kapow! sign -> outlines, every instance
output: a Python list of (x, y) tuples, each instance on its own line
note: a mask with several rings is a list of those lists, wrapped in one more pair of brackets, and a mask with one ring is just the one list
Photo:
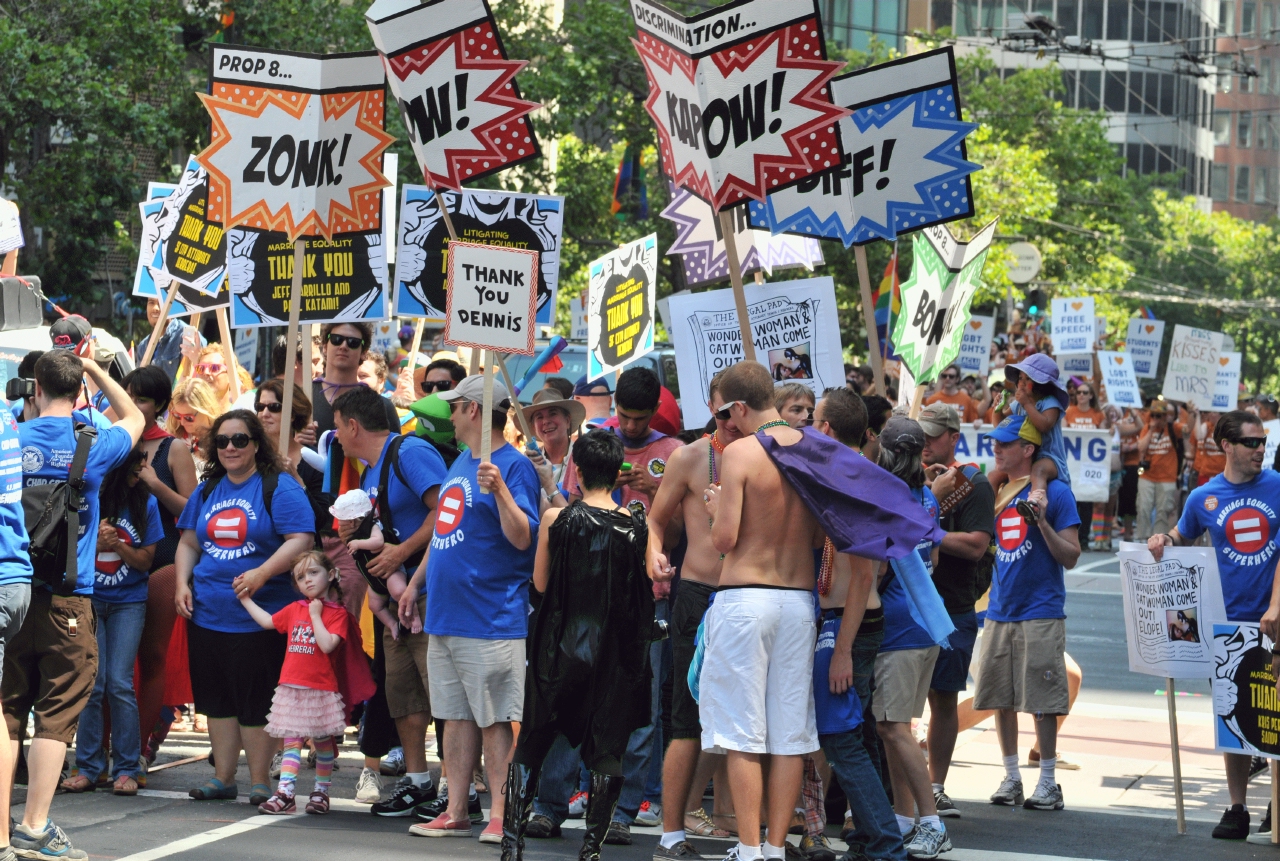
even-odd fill
[(478, 179), (540, 155), (540, 149), (527, 115), (538, 104), (521, 99), (514, 77), (527, 62), (508, 60), (486, 0), (440, 0), (420, 5), (417, 0), (377, 0), (365, 14), (373, 40), (386, 65), (391, 91), (397, 100), (416, 157), (429, 184), (460, 191), (464, 182)]
[(657, 127), (664, 170), (676, 184), (711, 202), (717, 211), (749, 199), (762, 200), (766, 193), (839, 164), (839, 149), (834, 123), (849, 113), (833, 104), (826, 86), (843, 64), (827, 60), (816, 0), (739, 0), (687, 19), (650, 0), (632, 0), (631, 7), (639, 32), (634, 42), (651, 85), (646, 107)]
[(620, 247), (590, 264), (588, 292), (588, 379), (593, 380), (620, 369), (653, 350), (658, 252), (656, 233)]
[(381, 189), (389, 184), (380, 172), (381, 153), (394, 139), (384, 131), (384, 75), (377, 53), (323, 55), (299, 54), (229, 46), (212, 47), (211, 89), (200, 96), (212, 119), (211, 145), (196, 157), (209, 173), (208, 220), (229, 229), (237, 226), (284, 233), (291, 242), (301, 236), (325, 236), (381, 229)]
[(831, 91), (834, 101), (853, 112), (839, 123), (841, 150), (838, 166), (786, 189), (771, 192), (765, 202), (751, 205), (752, 225), (771, 230), (841, 240), (846, 246), (896, 238), (901, 233), (972, 216), (975, 212), (969, 175), (980, 166), (967, 160), (964, 139), (978, 125), (962, 121), (953, 52), (950, 47), (869, 68), (832, 80)]

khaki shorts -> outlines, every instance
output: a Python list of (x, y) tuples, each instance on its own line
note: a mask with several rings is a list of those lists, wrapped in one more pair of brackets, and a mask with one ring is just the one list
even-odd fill
[(922, 717), (935, 665), (940, 649), (937, 645), (926, 648), (890, 651), (877, 653), (875, 665), (875, 692), (872, 703), (873, 715), (878, 722), (908, 723), (914, 718)]
[[(400, 639), (393, 639), (390, 630), (383, 629), (383, 644), (386, 674), (385, 691), (389, 715), (394, 720), (413, 714), (424, 713), (431, 716), (431, 702), (428, 685), (428, 649), (429, 637), (426, 633), (413, 634), (402, 628)], [(420, 618), (425, 617), (425, 598), (420, 598), (418, 604)]]
[(525, 639), (489, 640), (434, 634), (430, 639), (427, 656), (431, 705), (436, 719), (474, 721), (481, 729), (495, 724), (522, 720), (525, 676)]
[(1038, 619), (1019, 622), (995, 622), (988, 619), (984, 626), (980, 665), (973, 707), (978, 710), (1009, 709), (1027, 713), (1064, 716), (1069, 710), (1068, 684), (1065, 663), (1065, 619)]
[(26, 724), (29, 712), (34, 711), (35, 721), (34, 736), (71, 744), (74, 740), (79, 717), (93, 690), (98, 668), (96, 619), (89, 596), (54, 596), (47, 588), (32, 588), (29, 608), (19, 631), (7, 644), (4, 656), (3, 683), (0, 689), (7, 728), (11, 739), (22, 739), (21, 730)]

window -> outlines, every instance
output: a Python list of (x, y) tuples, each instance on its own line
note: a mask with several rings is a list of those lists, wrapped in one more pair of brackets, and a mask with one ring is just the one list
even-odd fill
[(1248, 203), (1250, 199), (1251, 186), (1250, 179), (1250, 167), (1241, 165), (1236, 167), (1236, 177), (1235, 200), (1239, 202)]
[(1240, 92), (1245, 93), (1252, 93), (1256, 91), (1256, 76), (1246, 75), (1240, 75)]
[(1108, 111), (1119, 113), (1125, 113), (1127, 102), (1126, 95), (1126, 72), (1110, 72), (1106, 73), (1105, 98), (1105, 106)]
[(1219, 5), (1219, 16), (1218, 25), (1219, 35), (1235, 35), (1235, 4), (1234, 0), (1220, 0)]
[(1229, 165), (1215, 164), (1212, 166), (1210, 194), (1213, 200), (1223, 202), (1228, 201), (1229, 185)]
[(1258, 167), (1255, 172), (1253, 203), (1258, 204), (1266, 204), (1270, 196), (1269, 180), (1270, 174), (1268, 168), (1262, 167)]
[(1079, 74), (1080, 81), (1079, 108), (1089, 110), (1099, 110), (1101, 106), (1101, 87), (1102, 73), (1098, 71), (1084, 71)]
[(1245, 0), (1242, 5), (1241, 27), (1240, 31), (1242, 35), (1253, 34), (1257, 28), (1257, 3), (1252, 0)]
[(949, 28), (953, 27), (953, 3), (949, 0), (932, 0), (931, 9), (931, 26), (934, 31), (945, 27)]
[(1105, 0), (1084, 0), (1083, 7), (1083, 15), (1081, 35), (1085, 38), (1097, 40), (1102, 38), (1105, 6)]
[(1073, 36), (1078, 34), (1078, 0), (1058, 0), (1056, 17), (1054, 19), (1060, 28), (1062, 35), (1067, 36)]
[(975, 35), (978, 27), (978, 0), (956, 0), (954, 26), (956, 35), (965, 36)]
[(1231, 85), (1232, 77), (1229, 71), (1219, 71), (1217, 77), (1217, 91), (1223, 93), (1230, 93), (1232, 89)]
[(1131, 143), (1127, 145), (1126, 160), (1128, 173), (1135, 175), (1140, 174), (1141, 162), (1141, 154), (1139, 145)]
[(1161, 81), (1160, 99), (1158, 103), (1159, 107), (1159, 114), (1166, 116), (1173, 116), (1175, 112), (1175, 101), (1174, 97), (1175, 91), (1175, 77), (1171, 74), (1161, 74), (1159, 77)]
[(1260, 93), (1267, 94), (1271, 92), (1271, 86), (1272, 62), (1270, 58), (1262, 58), (1260, 66), (1259, 89)]
[(1114, 40), (1124, 40), (1128, 31), (1129, 5), (1127, 0), (1107, 0), (1107, 9), (1106, 28), (1107, 38)]
[(1231, 115), (1229, 111), (1215, 111), (1213, 115), (1213, 122), (1214, 140), (1215, 146), (1229, 146), (1231, 142), (1231, 131), (1230, 127)]
[(1076, 107), (1076, 81), (1078, 73), (1073, 70), (1063, 70), (1061, 74), (1063, 90), (1061, 97), (1063, 104), (1068, 107)]
[(1240, 111), (1238, 115), (1236, 134), (1236, 146), (1243, 148), (1247, 148), (1252, 146), (1252, 130), (1253, 120), (1251, 111)]
[(1143, 114), (1158, 114), (1160, 74), (1153, 72), (1145, 73), (1145, 81), (1143, 97)]

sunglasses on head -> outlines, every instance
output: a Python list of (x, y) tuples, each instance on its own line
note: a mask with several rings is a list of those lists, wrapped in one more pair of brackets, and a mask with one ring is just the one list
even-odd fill
[(715, 418), (721, 421), (730, 421), (732, 417), (730, 409), (734, 404), (743, 404), (743, 401), (736, 400), (724, 404), (721, 409), (717, 410), (714, 414)]
[(362, 350), (365, 342), (362, 337), (345, 336), (335, 333), (330, 333), (327, 340), (329, 345), (336, 346), (341, 346), (345, 344), (350, 350)]
[(440, 391), (450, 391), (453, 387), (453, 380), (444, 380), (429, 382), (424, 380), (420, 385), (423, 392), (429, 394)]
[(219, 363), (200, 363), (195, 367), (198, 374), (213, 376), (221, 373), (226, 369), (226, 365)]
[(257, 402), (254, 406), (255, 412), (261, 412), (266, 411), (275, 414), (281, 413), (283, 408), (283, 404), (279, 402)]
[(215, 447), (219, 450), (225, 450), (229, 445), (237, 449), (243, 449), (247, 447), (252, 440), (248, 434), (244, 433), (236, 433), (230, 436), (219, 434), (214, 437), (214, 441)]
[(1240, 445), (1250, 449), (1257, 449), (1265, 445), (1267, 437), (1243, 437), (1227, 441), (1237, 445)]

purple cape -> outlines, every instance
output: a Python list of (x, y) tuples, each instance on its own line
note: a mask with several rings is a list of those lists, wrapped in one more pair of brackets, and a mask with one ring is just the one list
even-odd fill
[(756, 435), (778, 469), (822, 526), (838, 551), (876, 560), (900, 559), (913, 552), (922, 540), (940, 542), (945, 532), (927, 514), (903, 481), (846, 446), (810, 428), (804, 428), (802, 440), (791, 446), (780, 445), (764, 432)]

